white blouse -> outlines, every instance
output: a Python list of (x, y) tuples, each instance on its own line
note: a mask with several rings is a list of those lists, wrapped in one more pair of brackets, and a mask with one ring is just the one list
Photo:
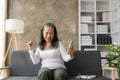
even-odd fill
[(41, 68), (46, 67), (50, 69), (55, 69), (61, 67), (66, 68), (64, 64), (64, 61), (67, 62), (72, 59), (70, 55), (67, 53), (65, 48), (61, 42), (59, 40), (59, 44), (58, 48), (56, 48), (48, 50), (41, 50), (38, 46), (37, 48), (35, 54), (33, 50), (29, 50), (29, 52), (32, 62), (35, 64), (40, 63), (38, 62), (42, 61), (41, 64), (42, 64)]

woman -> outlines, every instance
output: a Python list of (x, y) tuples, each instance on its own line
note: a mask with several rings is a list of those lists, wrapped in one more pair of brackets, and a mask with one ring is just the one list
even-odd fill
[(68, 75), (66, 69), (65, 64), (64, 66), (64, 61), (66, 62), (72, 59), (74, 55), (74, 52), (73, 47), (68, 48), (67, 51), (65, 49), (61, 41), (60, 42), (57, 36), (57, 31), (55, 25), (52, 23), (47, 23), (44, 25), (43, 26), (41, 30), (40, 39), (39, 46), (37, 48), (35, 54), (32, 48), (33, 44), (33, 42), (32, 41), (28, 42), (29, 53), (32, 60), (34, 64), (36, 64), (40, 62), (40, 60), (42, 65), (38, 73), (38, 80), (67, 80)]

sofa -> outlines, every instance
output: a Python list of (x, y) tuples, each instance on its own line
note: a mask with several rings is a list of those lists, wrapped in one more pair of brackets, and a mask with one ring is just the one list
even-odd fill
[[(106, 77), (102, 76), (102, 71), (101, 62), (100, 51), (81, 51), (77, 50), (76, 52), (75, 50), (75, 55), (73, 59), (70, 61), (65, 63), (65, 65), (67, 68), (69, 76), (69, 79), (67, 80), (112, 80)], [(9, 56), (9, 76), (7, 78), (1, 79), (4, 80), (37, 80), (37, 75), (39, 68), (40, 70), (41, 63), (40, 63), (36, 65), (33, 64), (30, 58), (29, 54), (27, 50), (20, 50), (16, 51), (12, 51)], [(96, 77), (91, 79), (87, 79), (79, 77), (77, 77), (82, 75), (95, 75)]]

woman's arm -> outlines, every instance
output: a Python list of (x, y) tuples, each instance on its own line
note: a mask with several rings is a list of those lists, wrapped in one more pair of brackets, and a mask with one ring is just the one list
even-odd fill
[(35, 52), (34, 51), (32, 47), (33, 47), (33, 41), (30, 41), (27, 43), (29, 51), (28, 49), (28, 51), (30, 55), (30, 57), (32, 61), (34, 64), (38, 64), (40, 60), (40, 52), (39, 47), (37, 48)]
[[(74, 52), (72, 49), (68, 49), (67, 52), (64, 46), (60, 41), (59, 43), (59, 47), (61, 55), (64, 61), (67, 62), (71, 60), (73, 58)], [(72, 52), (73, 52), (73, 53), (72, 54)]]
[(39, 63), (41, 58), (40, 59), (40, 55), (39, 46), (34, 53), (34, 50), (30, 50), (28, 51), (30, 55), (30, 57), (32, 61), (34, 64), (38, 64)]

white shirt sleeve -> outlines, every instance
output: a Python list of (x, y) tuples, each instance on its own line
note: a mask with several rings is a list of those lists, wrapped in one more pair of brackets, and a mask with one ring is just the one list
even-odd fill
[(40, 57), (40, 51), (39, 46), (34, 53), (34, 50), (30, 50), (28, 51), (30, 55), (31, 61), (32, 59), (33, 64), (38, 64), (39, 63), (41, 58)]
[(63, 44), (59, 41), (59, 47), (60, 53), (64, 61), (67, 62), (71, 60), (72, 58), (71, 57), (67, 52)]

